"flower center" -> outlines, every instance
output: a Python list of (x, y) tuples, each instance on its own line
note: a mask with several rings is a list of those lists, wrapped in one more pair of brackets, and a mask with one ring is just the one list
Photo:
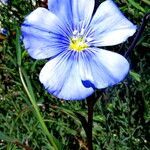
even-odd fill
[(71, 38), (70, 42), (69, 49), (80, 52), (81, 51), (85, 50), (84, 49), (89, 47), (87, 43), (85, 41), (83, 37), (75, 37), (77, 38), (74, 37), (72, 38)]

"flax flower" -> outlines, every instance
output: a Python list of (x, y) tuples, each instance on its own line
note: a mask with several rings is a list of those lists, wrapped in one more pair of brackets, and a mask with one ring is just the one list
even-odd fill
[(42, 8), (38, 8), (29, 14), (25, 19), (21, 27), (24, 45), (31, 57), (35, 59), (48, 59), (48, 61), (42, 69), (39, 76), (40, 81), (48, 92), (59, 98), (67, 100), (80, 100), (85, 98), (92, 94), (95, 89), (100, 89), (115, 85), (124, 79), (129, 70), (129, 63), (124, 57), (117, 53), (102, 49), (101, 47), (116, 45), (125, 41), (128, 37), (133, 35), (136, 30), (136, 26), (131, 23), (119, 10), (112, 0), (107, 0), (101, 3), (97, 9), (95, 14), (93, 16), (94, 0), (48, 0), (48, 9)]

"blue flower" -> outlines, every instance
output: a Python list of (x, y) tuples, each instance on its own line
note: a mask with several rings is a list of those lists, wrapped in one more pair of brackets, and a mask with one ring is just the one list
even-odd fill
[(4, 4), (8, 4), (9, 0), (1, 0), (0, 3)]
[(97, 47), (112, 46), (124, 42), (128, 37), (133, 35), (136, 30), (136, 26), (134, 25), (127, 19), (124, 16), (117, 7), (112, 0), (106, 0), (99, 6), (95, 14), (92, 17), (94, 6), (94, 0), (48, 0), (48, 10), (44, 8), (38, 8), (26, 17), (24, 22), (21, 28), (25, 47), (32, 58), (37, 59), (49, 59), (41, 71), (39, 77), (40, 81), (48, 92), (59, 98), (67, 100), (80, 100), (85, 98), (92, 94), (95, 89), (100, 89), (117, 84), (125, 78), (129, 70), (129, 63), (122, 55)]

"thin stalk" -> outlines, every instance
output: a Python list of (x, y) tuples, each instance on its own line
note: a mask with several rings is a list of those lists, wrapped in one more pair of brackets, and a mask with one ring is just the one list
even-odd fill
[(88, 145), (87, 143), (88, 149), (89, 150), (93, 150), (93, 138), (92, 134), (93, 122), (93, 109), (94, 111), (93, 107), (94, 109), (94, 104), (93, 100), (89, 99), (87, 99), (88, 113), (87, 129), (87, 134), (86, 132), (87, 136)]
[(97, 93), (97, 96), (94, 94), (87, 98), (88, 113), (88, 117), (87, 119), (79, 113), (78, 112), (74, 112), (80, 121), (82, 125), (82, 126), (84, 129), (87, 139), (87, 144), (88, 150), (93, 150), (93, 137), (92, 133), (93, 123), (93, 116), (95, 103), (98, 101), (98, 97), (102, 94), (101, 93), (100, 91), (98, 95)]
[(87, 142), (88, 142), (87, 144), (88, 150), (93, 150), (93, 136), (92, 132), (93, 126), (93, 116), (95, 103), (98, 101), (98, 97), (102, 94), (101, 93), (100, 91), (99, 94), (96, 95), (94, 94), (87, 98), (88, 113), (88, 119), (86, 123), (87, 124), (83, 126), (86, 126), (85, 130), (87, 138)]
[[(24, 80), (22, 72), (21, 67), (19, 67), (19, 73), (21, 81), (26, 92), (31, 102), (36, 113), (38, 119), (41, 125), (43, 130), (47, 136), (51, 144), (54, 148), (55, 150), (59, 150), (58, 149), (54, 141), (53, 137), (49, 132), (49, 131), (46, 126), (42, 116), (41, 115), (38, 107), (35, 100), (31, 95), (28, 89)], [(53, 148), (50, 146), (49, 144), (50, 148)]]
[(150, 12), (148, 13), (144, 16), (144, 17), (141, 25), (137, 33), (136, 34), (134, 39), (130, 46), (125, 54), (125, 57), (127, 57), (135, 47), (141, 36), (148, 22), (149, 19), (150, 21)]

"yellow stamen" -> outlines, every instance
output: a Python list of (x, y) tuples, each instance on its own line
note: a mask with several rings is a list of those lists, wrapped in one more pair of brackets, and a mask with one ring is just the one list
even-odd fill
[(83, 38), (79, 37), (81, 38), (73, 38), (70, 40), (70, 44), (69, 49), (74, 50), (79, 52), (84, 50), (84, 49), (89, 47)]

